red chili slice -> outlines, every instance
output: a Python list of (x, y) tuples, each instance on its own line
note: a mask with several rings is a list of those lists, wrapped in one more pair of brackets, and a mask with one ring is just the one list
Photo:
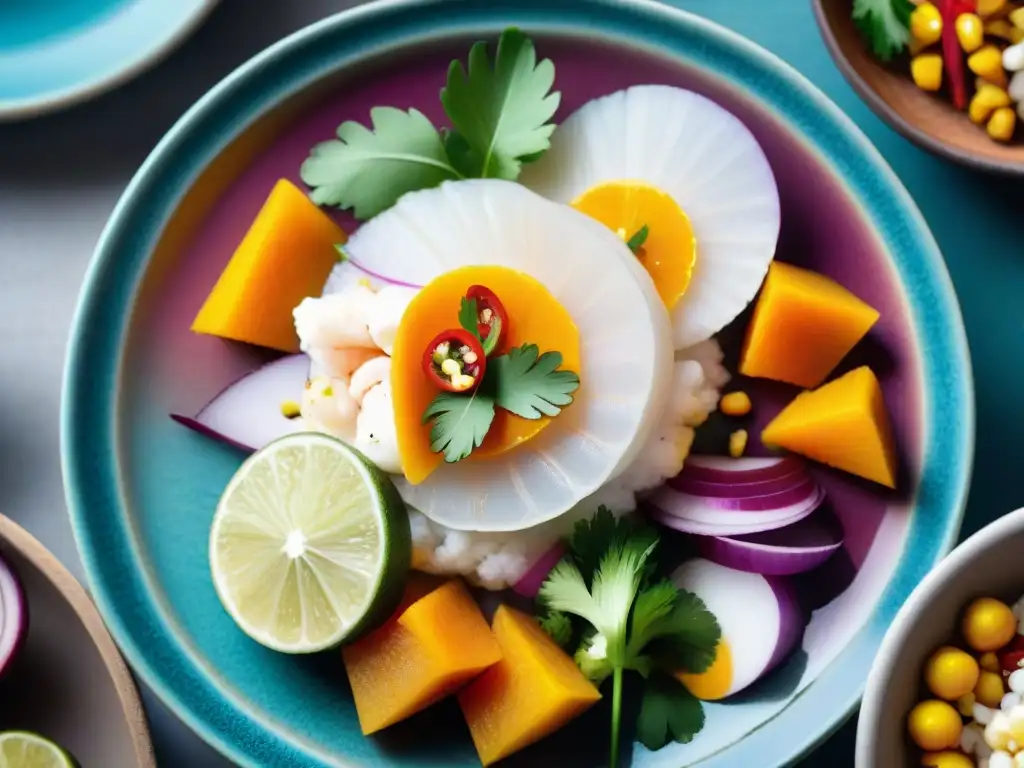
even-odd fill
[[(432, 383), (442, 390), (456, 393), (472, 391), (482, 381), (486, 367), (486, 356), (480, 341), (471, 333), (461, 328), (447, 330), (437, 335), (426, 348), (422, 360), (423, 370)], [(456, 375), (450, 375), (441, 368), (446, 360), (454, 360), (459, 369)], [(471, 385), (463, 385), (455, 379), (465, 376), (472, 377), (473, 381)]]
[(1019, 669), (1024, 668), (1024, 651), (1016, 650), (1014, 651), (1005, 651), (999, 654), (998, 657), (1002, 675), (1005, 678)]
[(467, 299), (476, 301), (478, 317), (478, 330), (486, 356), (490, 356), (501, 347), (502, 342), (507, 334), (509, 325), (507, 312), (497, 295), (485, 286), (473, 285), (467, 290)]

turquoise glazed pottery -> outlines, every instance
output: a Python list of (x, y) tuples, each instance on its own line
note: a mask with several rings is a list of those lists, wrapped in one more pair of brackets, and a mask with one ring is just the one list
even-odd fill
[[(904, 470), (894, 494), (828, 471), (820, 474), (846, 531), (844, 588), (818, 602), (801, 649), (784, 666), (731, 701), (706, 705), (706, 728), (692, 741), (653, 752), (634, 746), (633, 767), (782, 765), (816, 745), (854, 709), (884, 631), (909, 592), (950, 548), (958, 531), (973, 457), (973, 399), (969, 358), (956, 300), (936, 244), (903, 187), (860, 132), (825, 97), (781, 61), (734, 34), (689, 14), (656, 3), (613, 0), (418, 0), (372, 4), (320, 22), (276, 44), (228, 77), (185, 115), (146, 161), (117, 206), (90, 267), (71, 342), (63, 416), (63, 457), (72, 519), (93, 592), (124, 652), (146, 682), (193, 728), (237, 763), (248, 766), (470, 766), (479, 764), (456, 705), (445, 702), (373, 739), (361, 736), (339, 653), (297, 658), (268, 652), (240, 633), (215, 597), (207, 557), (208, 528), (220, 493), (242, 459), (236, 452), (185, 430), (167, 414), (194, 412), (226, 384), (257, 364), (252, 352), (189, 332), (190, 322), (277, 178), (295, 181), (308, 150), (348, 118), (364, 121), (375, 104), (419, 108), (437, 123), (441, 118), (437, 96), (450, 60), (511, 24), (521, 26), (555, 64), (562, 117), (591, 98), (637, 83), (668, 83), (701, 91), (737, 114), (759, 138), (777, 177), (784, 216), (779, 256), (828, 274), (861, 295), (883, 313), (862, 356), (877, 371), (891, 411)], [(603, 704), (563, 731), (511, 758), (507, 764), (603, 765), (608, 712)], [(792, 392), (752, 384), (759, 422), (777, 410)]]
[(80, 101), (123, 82), (159, 59), (182, 41), (216, 4), (215, 0), (46, 0), (4, 0), (0, 5), (0, 120), (24, 118)]

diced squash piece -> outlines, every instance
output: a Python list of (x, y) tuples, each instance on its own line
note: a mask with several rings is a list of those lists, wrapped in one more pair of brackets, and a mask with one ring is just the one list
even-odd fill
[[(521, 272), (501, 266), (473, 266), (458, 269), (439, 276), (420, 290), (407, 307), (397, 331), (392, 353), (391, 382), (399, 453), (405, 478), (412, 484), (422, 483), (443, 461), (443, 456), (430, 450), (430, 428), (422, 422), (424, 410), (439, 392), (422, 371), (422, 355), (436, 335), (446, 330), (460, 327), (458, 316), (461, 300), (471, 285), (484, 285), (497, 295), (508, 313), (509, 323), (503, 346), (496, 355), (526, 343), (536, 344), (541, 352), (558, 351), (563, 356), (562, 370), (580, 371), (580, 351), (579, 332), (570, 315), (539, 281)], [(548, 425), (550, 418), (525, 419), (498, 408), (493, 423), (481, 447), (473, 452), (467, 461), (481, 460), (500, 454), (530, 440)]]
[(601, 695), (595, 686), (583, 675), (570, 657), (550, 639), (533, 618), (506, 606), (500, 606), (494, 615), (493, 630), (501, 647), (502, 659), (460, 692), (458, 698), (481, 762), (487, 766), (516, 752), (561, 728), (600, 699)]
[(815, 460), (892, 488), (896, 485), (897, 461), (891, 425), (879, 382), (870, 368), (862, 366), (815, 390), (801, 393), (766, 426), (762, 433), (762, 442), (767, 446), (781, 447)]
[(786, 382), (806, 388), (814, 388), (824, 382), (837, 365), (868, 332), (879, 318), (879, 312), (833, 280), (812, 271), (776, 261), (771, 264), (748, 328), (740, 359), (739, 372), (744, 375)]
[[(452, 693), (502, 658), (500, 648), (478, 606), (459, 581), (453, 580), (430, 591), (406, 607), (398, 616), (370, 634), (343, 648), (342, 653), (353, 694), (362, 732), (368, 735), (405, 719)], [(413, 595), (423, 589), (418, 587), (406, 592)]]
[(299, 189), (287, 180), (278, 181), (193, 322), (192, 331), (292, 353), (299, 352), (299, 342), (295, 331), (292, 310), (305, 298), (319, 295), (337, 259), (336, 245), (346, 242), (346, 234)]
[(673, 198), (661, 190), (647, 184), (635, 181), (612, 181), (590, 188), (571, 202), (572, 207), (603, 223), (628, 242), (646, 226), (646, 236), (635, 252), (641, 263), (649, 273), (662, 301), (669, 310), (673, 309), (688, 288), (697, 256), (697, 244), (692, 225), (687, 215)]

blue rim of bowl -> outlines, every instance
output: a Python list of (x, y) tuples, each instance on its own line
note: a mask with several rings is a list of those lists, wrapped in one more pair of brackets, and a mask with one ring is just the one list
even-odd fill
[[(327, 74), (385, 49), (471, 32), (497, 31), (511, 23), (550, 33), (599, 35), (631, 47), (647, 48), (706, 69), (713, 59), (717, 75), (797, 128), (813, 149), (828, 158), (851, 194), (870, 215), (904, 285), (916, 286), (905, 302), (915, 330), (925, 386), (924, 458), (919, 497), (948, 514), (937, 524), (916, 511), (909, 524), (901, 560), (866, 623), (833, 663), (775, 718), (783, 728), (758, 728), (727, 750), (729, 765), (746, 753), (755, 764), (782, 765), (816, 747), (855, 710), (884, 631), (914, 586), (952, 548), (960, 528), (973, 461), (975, 421), (972, 372), (966, 337), (955, 293), (937, 244), (909, 194), (875, 148), (849, 118), (801, 74), (758, 45), (705, 19), (651, 0), (384, 0), (337, 14), (290, 35), (245, 63), (197, 102), (166, 135), (129, 184), (103, 232), (87, 273), (71, 333), (62, 402), (62, 460), (72, 527), (95, 598), (126, 655), (145, 682), (198, 734), (238, 764), (309, 764), (310, 757), (239, 706), (200, 670), (184, 639), (175, 635), (133, 542), (132, 525), (125, 512), (117, 462), (117, 399), (124, 340), (136, 291), (166, 217), (189, 182), (242, 129), (275, 104)], [(703, 762), (708, 766), (726, 766), (719, 752)], [(144, 614), (146, 631), (130, 621)]]
[(6, 100), (0, 98), (0, 123), (32, 118), (64, 109), (89, 100), (118, 87), (138, 76), (161, 61), (184, 42), (202, 23), (221, 0), (200, 0), (192, 12), (181, 16), (178, 23), (158, 30), (158, 38), (148, 47), (139, 48), (117, 66), (85, 77), (77, 83), (28, 97)]
[[(1024, 508), (1019, 508), (1006, 514), (977, 531), (957, 546), (941, 564), (927, 575), (913, 591), (896, 614), (880, 646), (873, 666), (867, 680), (862, 715), (857, 734), (855, 756), (857, 768), (873, 768), (871, 751), (871, 745), (877, 743), (879, 722), (876, 712), (882, 707), (882, 698), (899, 651), (905, 642), (908, 634), (920, 620), (929, 603), (996, 542), (1020, 532), (1024, 524)], [(903, 727), (900, 723), (893, 727)]]

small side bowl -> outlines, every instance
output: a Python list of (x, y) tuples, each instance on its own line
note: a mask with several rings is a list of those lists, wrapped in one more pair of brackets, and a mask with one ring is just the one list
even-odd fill
[(885, 636), (868, 677), (858, 723), (855, 768), (917, 765), (916, 750), (906, 734), (906, 716), (921, 697), (923, 665), (934, 650), (956, 638), (963, 609), (974, 598), (984, 596), (998, 597), (1012, 605), (1024, 592), (1024, 558), (1019, 557), (1024, 548), (1024, 511), (1023, 507), (995, 521), (968, 538), (922, 580), (900, 610)]
[(91, 599), (70, 572), (32, 536), (8, 518), (0, 514), (0, 554), (16, 571), (24, 588), (29, 610), (29, 632), (0, 680), (0, 730), (29, 730), (56, 742), (69, 751), (82, 766), (117, 766), (121, 768), (155, 768), (156, 764), (145, 715), (135, 683)]
[(983, 171), (1012, 175), (1024, 175), (1024, 143), (1001, 144), (990, 139), (982, 128), (972, 123), (965, 112), (958, 111), (941, 95), (933, 95), (920, 90), (911, 80), (909, 72), (900, 72), (897, 67), (884, 64), (871, 56), (852, 19), (852, 0), (813, 0), (815, 15), (829, 53), (848, 82), (873, 111), (890, 126), (909, 140), (940, 156)]

